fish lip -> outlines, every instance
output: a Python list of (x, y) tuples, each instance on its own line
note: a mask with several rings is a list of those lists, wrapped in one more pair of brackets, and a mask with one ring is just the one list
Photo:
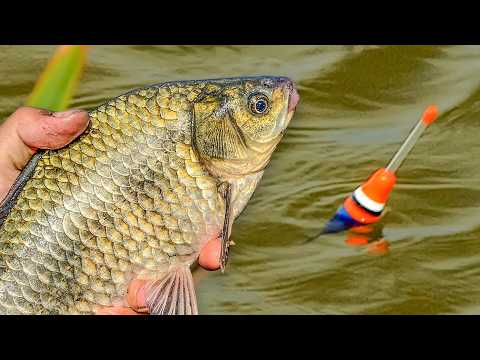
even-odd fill
[(295, 110), (298, 103), (300, 99), (300, 97), (297, 90), (295, 85), (292, 80), (286, 77), (277, 77), (277, 80), (286, 90), (289, 96), (288, 101), (288, 105), (287, 112), (289, 113)]
[(300, 97), (295, 87), (292, 87), (294, 88), (290, 90), (290, 93), (288, 107), (288, 111), (289, 113), (295, 110), (298, 103), (300, 99)]

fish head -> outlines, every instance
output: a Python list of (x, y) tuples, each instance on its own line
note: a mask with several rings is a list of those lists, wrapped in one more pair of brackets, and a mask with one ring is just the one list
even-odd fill
[(292, 117), (299, 99), (299, 97), (295, 87), (290, 79), (283, 77), (261, 77), (257, 79), (247, 79), (240, 82), (240, 86), (227, 86), (224, 92), (226, 100), (226, 106), (230, 111), (232, 117), (244, 136), (249, 140), (259, 144), (268, 143), (281, 137), (286, 129)]
[(194, 122), (193, 143), (211, 172), (220, 177), (225, 178), (240, 177), (262, 171), (269, 162), (271, 155), (283, 136), (292, 118), (299, 100), (299, 95), (292, 81), (285, 77), (262, 76), (252, 77), (212, 80), (203, 88), (207, 91), (194, 102)]

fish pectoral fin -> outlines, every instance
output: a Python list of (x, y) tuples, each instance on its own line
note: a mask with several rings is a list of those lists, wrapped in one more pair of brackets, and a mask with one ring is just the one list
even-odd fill
[(179, 265), (173, 267), (161, 278), (150, 283), (145, 290), (145, 299), (150, 315), (197, 315), (198, 311), (196, 297), (191, 270), (188, 265)]
[(231, 206), (232, 185), (228, 183), (224, 183), (223, 195), (225, 202), (225, 210), (224, 223), (221, 235), (221, 246), (220, 263), (221, 271), (224, 272), (228, 259), (230, 243), (229, 239), (231, 231), (232, 224), (231, 213)]

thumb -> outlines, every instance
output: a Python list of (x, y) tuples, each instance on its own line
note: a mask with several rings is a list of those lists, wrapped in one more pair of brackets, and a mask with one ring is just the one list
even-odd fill
[(78, 110), (71, 110), (63, 112), (52, 113), (47, 110), (29, 107), (22, 107), (13, 113), (0, 127), (0, 168), (3, 172), (0, 176), (0, 200), (4, 197), (20, 172), (30, 159), (35, 152), (39, 149), (58, 149), (68, 144), (81, 134), (88, 126), (89, 118), (86, 111)]
[(206, 243), (201, 250), (198, 261), (199, 265), (206, 270), (213, 271), (218, 270), (220, 267), (221, 241), (219, 238), (213, 238)]

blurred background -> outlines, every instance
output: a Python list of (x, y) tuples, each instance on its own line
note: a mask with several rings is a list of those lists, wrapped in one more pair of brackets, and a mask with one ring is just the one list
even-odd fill
[[(205, 314), (419, 314), (480, 313), (480, 142), (476, 133), (480, 126), (480, 46), (91, 46), (87, 48), (59, 50), (53, 46), (0, 46), (0, 119), (4, 119), (18, 107), (26, 103), (50, 108), (79, 107), (88, 109), (136, 87), (172, 80), (267, 74), (288, 76), (297, 83), (301, 100), (286, 136), (275, 153), (260, 185), (246, 209), (234, 225), (232, 239), (236, 242), (225, 274), (213, 273), (203, 279), (198, 288), (199, 312)], [(315, 237), (346, 196), (377, 168), (386, 165), (426, 106), (432, 103), (438, 104), (441, 115), (437, 122), (424, 134), (398, 173), (398, 183), (390, 198), (387, 214), (373, 232), (360, 241), (345, 233)], [(45, 76), (44, 68), (56, 50), (58, 59), (50, 61), (50, 69), (61, 68)], [(379, 249), (369, 246), (379, 240), (390, 246)]]

